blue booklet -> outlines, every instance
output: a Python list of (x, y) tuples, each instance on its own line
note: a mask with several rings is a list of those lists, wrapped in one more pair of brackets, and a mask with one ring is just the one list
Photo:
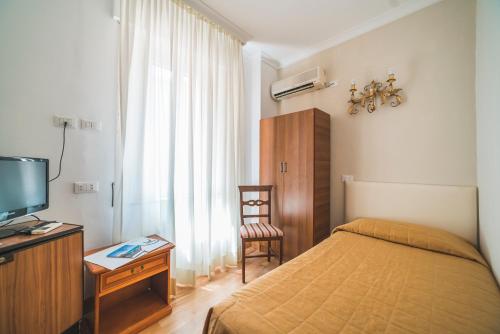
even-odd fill
[(142, 254), (143, 252), (142, 247), (139, 245), (133, 245), (125, 244), (107, 255), (107, 257), (122, 258), (135, 258)]

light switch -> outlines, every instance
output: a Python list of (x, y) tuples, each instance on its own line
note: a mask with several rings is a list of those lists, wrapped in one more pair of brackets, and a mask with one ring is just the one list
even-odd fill
[(99, 132), (102, 128), (102, 124), (100, 121), (96, 121), (90, 120), (80, 119), (80, 128), (83, 129), (98, 130)]
[(74, 185), (74, 192), (75, 194), (86, 193), (95, 193), (99, 191), (99, 182), (75, 182)]

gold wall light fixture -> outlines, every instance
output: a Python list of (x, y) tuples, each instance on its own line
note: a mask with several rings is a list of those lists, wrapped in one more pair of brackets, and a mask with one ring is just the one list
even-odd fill
[(380, 98), (380, 105), (384, 105), (388, 100), (392, 100), (390, 103), (392, 107), (398, 107), (402, 102), (402, 97), (398, 94), (402, 89), (398, 88), (394, 88), (393, 84), (396, 80), (394, 71), (389, 69), (388, 74), (387, 85), (385, 86), (380, 82), (373, 80), (367, 85), (364, 86), (363, 91), (359, 93), (357, 98), (355, 94), (357, 91), (355, 80), (352, 81), (350, 90), (351, 94), (348, 110), (349, 114), (354, 115), (359, 112), (358, 105), (366, 109), (369, 113), (373, 113), (376, 109), (376, 103), (377, 97)]

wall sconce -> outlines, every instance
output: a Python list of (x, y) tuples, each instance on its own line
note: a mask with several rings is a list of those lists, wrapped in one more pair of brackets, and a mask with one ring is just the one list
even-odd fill
[(348, 110), (349, 114), (354, 115), (359, 112), (358, 105), (364, 108), (365, 107), (370, 114), (376, 110), (376, 101), (378, 96), (380, 99), (380, 104), (384, 105), (388, 99), (392, 100), (390, 104), (393, 108), (399, 106), (402, 102), (401, 96), (398, 94), (402, 89), (398, 88), (394, 88), (393, 83), (396, 81), (394, 71), (389, 70), (388, 73), (387, 85), (383, 87), (383, 83), (372, 80), (370, 84), (364, 86), (363, 91), (359, 93), (359, 97), (354, 97), (357, 90), (355, 80), (352, 81), (350, 90), (351, 94)]

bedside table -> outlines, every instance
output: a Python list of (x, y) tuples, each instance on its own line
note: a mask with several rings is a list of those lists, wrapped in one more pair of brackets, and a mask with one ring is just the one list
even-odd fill
[[(94, 311), (93, 319), (88, 319), (93, 323), (94, 333), (136, 333), (156, 322), (171, 313), (172, 309), (169, 298), (171, 289), (170, 276), (170, 252), (175, 246), (172, 242), (165, 245), (130, 262), (125, 265), (114, 270), (110, 270), (90, 262), (84, 261), (89, 273), (95, 277)], [(89, 250), (85, 255), (90, 255), (110, 246)], [(163, 239), (155, 234), (148, 238)]]

